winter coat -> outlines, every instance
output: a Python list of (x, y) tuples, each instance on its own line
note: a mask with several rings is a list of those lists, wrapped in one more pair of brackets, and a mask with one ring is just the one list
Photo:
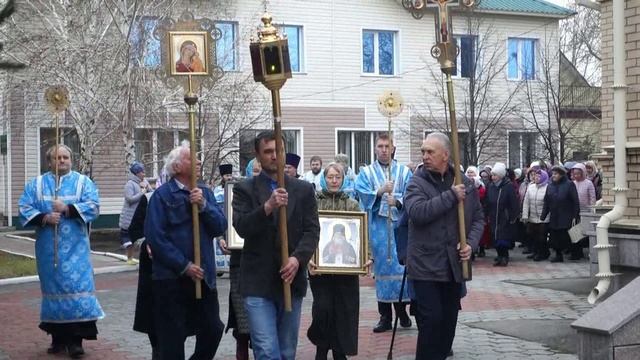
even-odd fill
[[(423, 167), (416, 170), (407, 187), (404, 198), (404, 205), (409, 217), (409, 228), (407, 258), (407, 274), (410, 279), (445, 282), (449, 281), (462, 282), (462, 272), (457, 249), (459, 241), (458, 217), (457, 212), (458, 200), (451, 186), (453, 182), (453, 168), (449, 167), (444, 176), (430, 171)], [(478, 193), (473, 181), (463, 175), (466, 195), (464, 203), (465, 223), (467, 234), (467, 241), (473, 248), (477, 247), (483, 232), (484, 224), (484, 217)]]
[(547, 183), (541, 185), (533, 183), (531, 183), (528, 187), (524, 197), (523, 205), (522, 218), (523, 221), (537, 224), (540, 223), (548, 223), (549, 221), (548, 217), (542, 220), (541, 217), (544, 205), (544, 199), (548, 185)]
[(512, 241), (515, 233), (514, 224), (519, 215), (519, 202), (517, 194), (510, 180), (505, 177), (497, 185), (493, 181), (489, 186), (485, 203), (485, 208), (488, 218), (491, 232), (491, 236), (495, 244), (500, 241)]
[(549, 222), (550, 229), (559, 230), (568, 229), (572, 227), (574, 220), (579, 223), (580, 214), (579, 216), (580, 209), (578, 196), (576, 188), (573, 182), (562, 176), (559, 182), (552, 182), (548, 185), (544, 200), (544, 204), (543, 211), (540, 218), (543, 219), (550, 215)]
[(129, 228), (132, 218), (139, 203), (144, 194), (142, 188), (148, 185), (135, 175), (129, 174), (127, 183), (125, 184), (124, 191), (124, 201), (119, 220), (119, 228), (126, 230)]

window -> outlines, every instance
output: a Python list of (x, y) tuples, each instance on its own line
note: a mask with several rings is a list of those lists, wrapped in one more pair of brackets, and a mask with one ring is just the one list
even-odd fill
[(156, 68), (160, 66), (161, 62), (160, 45), (160, 41), (153, 37), (153, 33), (158, 22), (158, 17), (137, 17), (132, 23), (132, 27), (129, 42), (131, 46), (130, 60), (134, 66), (152, 68)]
[(366, 74), (385, 75), (396, 75), (396, 31), (389, 31), (364, 30), (362, 34), (362, 55), (363, 61), (362, 68), (362, 72)]
[[(458, 130), (458, 139), (459, 151), (461, 163), (465, 169), (469, 166), (472, 165), (470, 159), (470, 141), (469, 132), (466, 130)], [(445, 131), (440, 131), (447, 135), (451, 140), (451, 132)], [(425, 131), (425, 137), (434, 131)], [(450, 160), (453, 164), (453, 152), (450, 156)]]
[(534, 39), (508, 38), (508, 78), (512, 80), (532, 80), (536, 78), (536, 40)]
[[(240, 131), (240, 150), (239, 159), (241, 175), (245, 175), (245, 169), (250, 160), (255, 159), (255, 152), (254, 141), (256, 137), (260, 132), (265, 131), (265, 129), (246, 129)], [(301, 143), (300, 138), (300, 130), (293, 130), (283, 129), (283, 139), (285, 147), (285, 152), (290, 153), (295, 153), (301, 156), (301, 150), (299, 144)], [(299, 171), (304, 165), (301, 160)]]
[(287, 35), (289, 52), (291, 67), (292, 72), (304, 72), (304, 49), (303, 26), (283, 25), (279, 27), (283, 33)]
[(460, 50), (457, 56), (456, 63), (456, 67), (452, 75), (456, 77), (465, 78), (471, 78), (475, 72), (474, 70), (476, 66), (476, 55), (475, 50), (476, 36), (464, 35), (462, 36), (457, 36), (454, 38), (459, 49)]
[(238, 70), (237, 51), (237, 23), (233, 22), (216, 22), (215, 26), (221, 33), (221, 37), (216, 42), (216, 59), (217, 65), (225, 71), (233, 71)]
[(144, 165), (147, 176), (151, 176), (158, 177), (161, 173), (166, 155), (183, 140), (188, 138), (188, 134), (186, 130), (172, 130), (152, 129), (141, 128), (135, 129), (134, 136), (134, 143), (136, 155), (136, 160), (140, 162)]
[(337, 135), (338, 153), (345, 154), (350, 158), (350, 167), (357, 173), (359, 172), (360, 166), (371, 164), (375, 158), (375, 140), (378, 133), (377, 131), (362, 131), (358, 130), (354, 131), (346, 130), (338, 130)]
[[(59, 143), (68, 146), (72, 151), (72, 169), (77, 171), (79, 169), (80, 159), (80, 143), (78, 135), (75, 129), (71, 128), (67, 128), (59, 127), (60, 137)], [(49, 159), (46, 158), (46, 152), (56, 143), (55, 138), (55, 128), (42, 127), (40, 130), (40, 173), (43, 174), (51, 169), (49, 167)]]
[(509, 163), (509, 168), (523, 168), (527, 166), (537, 158), (535, 145), (537, 140), (537, 134), (529, 132), (509, 132), (509, 145), (508, 149)]

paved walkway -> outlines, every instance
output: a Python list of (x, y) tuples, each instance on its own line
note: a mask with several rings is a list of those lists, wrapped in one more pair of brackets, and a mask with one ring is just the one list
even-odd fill
[[(584, 297), (566, 291), (522, 285), (528, 281), (566, 281), (590, 276), (587, 262), (569, 262), (557, 264), (546, 262), (534, 263), (523, 259), (522, 255), (515, 254), (512, 263), (506, 268), (493, 268), (491, 251), (487, 257), (474, 262), (474, 280), (468, 284), (469, 294), (463, 301), (463, 309), (460, 313), (456, 339), (453, 346), (454, 359), (533, 359), (577, 359), (576, 355), (549, 346), (525, 336), (521, 338), (507, 335), (510, 329), (503, 330), (505, 324), (527, 328), (539, 334), (555, 330), (539, 324), (548, 321), (552, 324), (567, 324), (591, 308)], [(137, 272), (96, 275), (98, 295), (107, 317), (99, 322), (99, 341), (86, 342), (87, 359), (150, 359), (150, 349), (146, 335), (131, 331), (137, 282)], [(37, 328), (40, 299), (39, 283), (0, 286), (0, 359), (42, 359), (53, 356), (45, 355), (50, 339)], [(386, 359), (391, 333), (373, 334), (371, 330), (378, 318), (373, 281), (368, 278), (361, 278), (361, 305), (358, 359)], [(414, 325), (411, 329), (399, 329), (393, 359), (414, 359), (417, 330)], [(303, 303), (301, 327), (297, 359), (313, 359), (314, 349), (305, 336), (310, 322), (311, 292)], [(221, 317), (225, 323), (227, 316), (229, 283), (226, 275), (218, 280), (219, 299), (221, 304)], [(234, 359), (235, 344), (232, 336), (227, 334), (223, 337), (216, 359)], [(194, 341), (190, 338), (187, 342), (188, 353), (193, 348)], [(487, 330), (495, 324), (504, 324), (492, 330)], [(4, 243), (0, 235), (0, 244)]]

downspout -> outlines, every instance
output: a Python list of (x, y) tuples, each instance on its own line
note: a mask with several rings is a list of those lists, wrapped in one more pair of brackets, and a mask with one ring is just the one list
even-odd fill
[(608, 234), (609, 225), (622, 218), (627, 207), (627, 191), (626, 134), (626, 92), (627, 94), (625, 59), (626, 59), (624, 25), (625, 27), (625, 0), (613, 0), (613, 73), (614, 81), (613, 85), (614, 135), (614, 171), (615, 185), (612, 190), (615, 194), (614, 208), (601, 217), (596, 227), (596, 238), (597, 244), (595, 248), (598, 254), (598, 272), (595, 277), (600, 279), (598, 283), (593, 289), (588, 297), (588, 303), (593, 304), (606, 293), (615, 274), (611, 272), (609, 249), (615, 246), (609, 243)]

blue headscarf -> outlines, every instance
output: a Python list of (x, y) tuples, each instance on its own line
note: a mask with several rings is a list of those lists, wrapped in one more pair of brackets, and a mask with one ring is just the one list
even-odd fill
[(250, 160), (245, 170), (245, 176), (248, 178), (252, 178), (253, 176), (253, 166), (255, 159), (255, 158), (251, 160)]
[(325, 178), (327, 174), (327, 172), (330, 167), (336, 169), (331, 165), (337, 165), (336, 167), (341, 170), (340, 172), (343, 178), (341, 186), (339, 190), (339, 192), (344, 192), (344, 191), (346, 187), (347, 183), (345, 180), (345, 175), (343, 167), (340, 164), (336, 163), (331, 163), (327, 165), (323, 171), (323, 174), (320, 179), (320, 186), (323, 191), (329, 191), (327, 183)]
[(130, 167), (130, 172), (135, 175), (141, 172), (144, 172), (144, 167), (142, 164), (138, 162), (134, 162)]

